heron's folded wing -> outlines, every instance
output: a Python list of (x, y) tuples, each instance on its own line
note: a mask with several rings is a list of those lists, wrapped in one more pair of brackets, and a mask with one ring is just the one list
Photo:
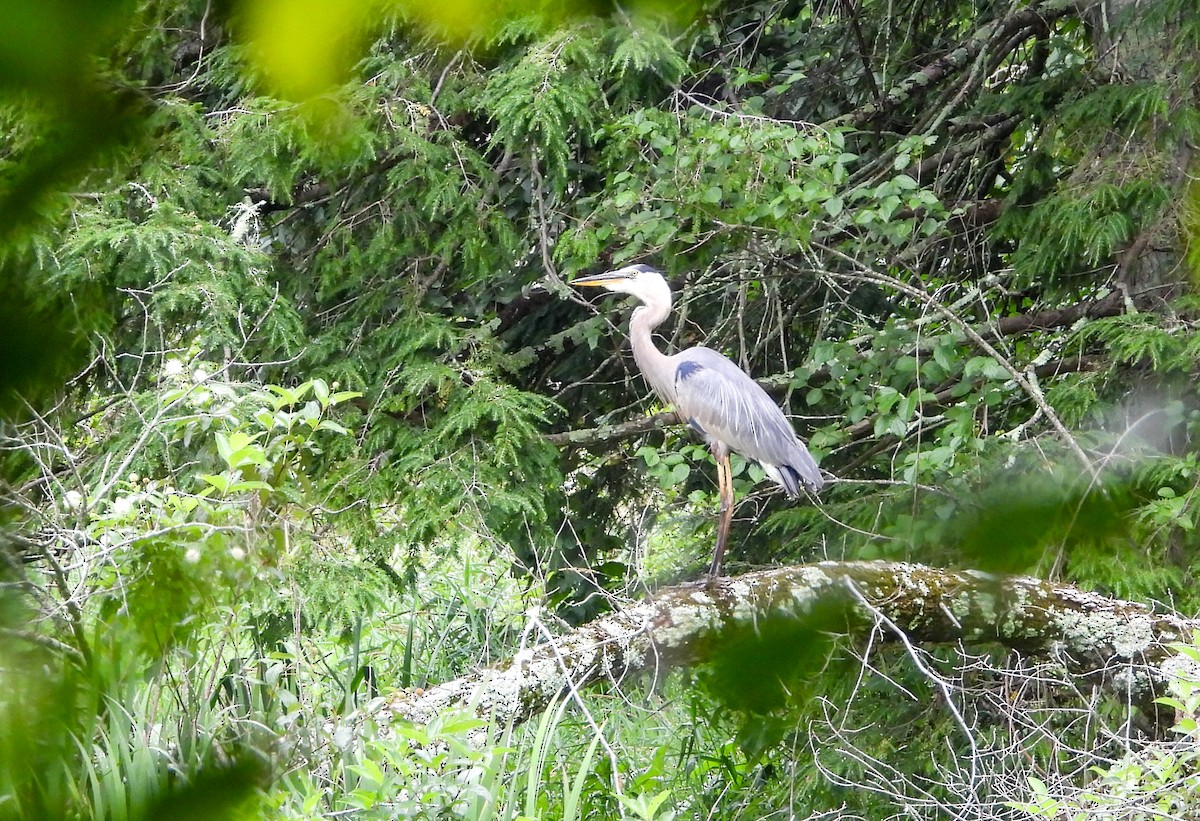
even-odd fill
[(746, 457), (771, 464), (788, 464), (793, 457), (798, 441), (789, 421), (771, 397), (743, 371), (721, 354), (706, 348), (693, 348), (673, 357), (675, 368), (676, 409), (685, 420), (711, 440), (718, 441)]

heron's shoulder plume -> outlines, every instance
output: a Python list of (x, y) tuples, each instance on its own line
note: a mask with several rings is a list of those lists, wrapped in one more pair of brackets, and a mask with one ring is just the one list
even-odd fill
[(677, 365), (675, 375), (675, 380), (679, 382), (687, 379), (703, 369), (701, 364), (692, 359), (686, 359)]

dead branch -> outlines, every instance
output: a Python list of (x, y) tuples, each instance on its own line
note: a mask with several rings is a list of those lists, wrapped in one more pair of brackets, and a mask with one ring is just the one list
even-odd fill
[(1146, 695), (1160, 689), (1175, 656), (1169, 645), (1189, 638), (1200, 621), (1154, 613), (1145, 606), (1030, 577), (996, 577), (982, 572), (945, 570), (922, 565), (887, 562), (824, 562), (816, 564), (781, 568), (724, 579), (710, 587), (691, 584), (668, 588), (644, 600), (520, 653), (505, 662), (420, 691), (399, 691), (388, 699), (384, 710), (392, 716), (423, 723), (448, 708), (469, 707), (502, 723), (529, 720), (557, 698), (603, 681), (617, 682), (635, 673), (655, 674), (704, 661), (709, 640), (731, 628), (759, 625), (767, 618), (805, 619), (817, 603), (838, 600), (849, 609), (852, 638), (865, 638), (883, 617), (915, 645), (953, 643), (1006, 646), (1022, 653), (1057, 659), (1073, 675), (1103, 684), (1125, 694)]

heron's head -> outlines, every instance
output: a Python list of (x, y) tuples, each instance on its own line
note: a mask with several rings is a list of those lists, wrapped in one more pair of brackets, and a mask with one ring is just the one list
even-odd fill
[(581, 277), (571, 283), (578, 286), (602, 287), (612, 291), (631, 294), (648, 304), (664, 301), (670, 304), (670, 287), (661, 272), (648, 265), (635, 264), (601, 274)]

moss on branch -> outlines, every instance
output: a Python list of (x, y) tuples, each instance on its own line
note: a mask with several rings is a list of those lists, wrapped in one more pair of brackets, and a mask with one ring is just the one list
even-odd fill
[(732, 629), (760, 624), (769, 619), (806, 619), (820, 602), (843, 602), (854, 615), (847, 623), (849, 632), (872, 630), (878, 621), (897, 626), (913, 644), (1000, 644), (1024, 653), (1059, 657), (1070, 671), (1143, 695), (1164, 679), (1163, 665), (1174, 655), (1169, 646), (1200, 627), (1200, 621), (1153, 613), (1145, 606), (1030, 577), (1000, 577), (972, 570), (947, 570), (916, 564), (888, 562), (825, 562), (781, 568), (722, 579), (710, 588), (696, 583), (672, 587), (496, 665), (422, 691), (401, 691), (389, 698), (387, 710), (396, 716), (422, 722), (448, 707), (470, 705), (502, 722), (527, 720), (564, 693), (645, 671), (667, 669), (703, 662), (713, 637)]

